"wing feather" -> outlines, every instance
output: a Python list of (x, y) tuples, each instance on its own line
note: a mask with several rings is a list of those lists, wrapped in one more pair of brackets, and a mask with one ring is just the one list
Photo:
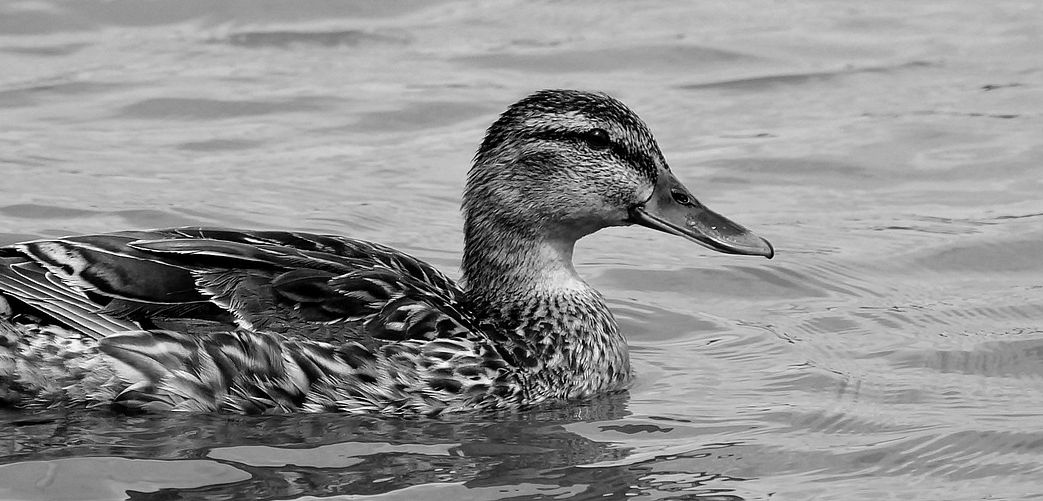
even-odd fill
[(131, 322), (111, 317), (98, 311), (98, 306), (87, 298), (84, 294), (58, 281), (54, 280), (50, 273), (35, 264), (27, 262), (19, 262), (0, 267), (0, 291), (5, 291), (15, 298), (28, 305), (55, 318), (61, 322), (97, 339), (116, 332), (137, 329), (137, 325)]
[(0, 267), (0, 292), (10, 295), (60, 322), (100, 337), (111, 333), (194, 319), (248, 329), (267, 329), (279, 332), (295, 332), (331, 341), (357, 340), (371, 346), (397, 339), (424, 339), (465, 334), (473, 325), (457, 308), (464, 295), (457, 285), (432, 266), (404, 253), (379, 244), (342, 237), (278, 231), (245, 231), (221, 228), (185, 227), (88, 235), (27, 242), (0, 249), (0, 253), (20, 262), (33, 263), (38, 271), (26, 280), (14, 267)]

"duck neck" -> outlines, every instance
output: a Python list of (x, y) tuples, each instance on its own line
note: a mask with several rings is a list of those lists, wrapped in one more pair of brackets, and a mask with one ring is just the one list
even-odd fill
[(537, 229), (510, 225), (478, 224), (469, 217), (465, 229), (465, 248), (462, 266), (467, 299), (482, 319), (491, 322), (490, 327), (524, 354), (518, 365), (528, 368), (531, 385), (544, 390), (549, 397), (577, 398), (622, 388), (630, 380), (630, 368), (626, 342), (619, 332), (618, 326), (601, 295), (578, 276), (572, 262), (575, 238), (552, 238)]
[(470, 231), (465, 237), (465, 248), (462, 266), (463, 274), (469, 297), (482, 307), (502, 305), (508, 298), (549, 297), (587, 292), (592, 290), (577, 274), (572, 262), (574, 240), (545, 238), (532, 231), (505, 228), (487, 236)]

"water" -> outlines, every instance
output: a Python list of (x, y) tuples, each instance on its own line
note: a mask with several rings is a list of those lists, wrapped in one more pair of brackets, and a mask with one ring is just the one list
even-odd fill
[(391, 244), (455, 273), (461, 246), (459, 196), (464, 175), (484, 128), (507, 104), (540, 87), (604, 89), (628, 103), (650, 124), (674, 169), (704, 203), (772, 240), (779, 253), (774, 261), (716, 254), (675, 238), (634, 227), (605, 231), (582, 242), (576, 256), (581, 273), (607, 296), (630, 340), (639, 381), (628, 395), (511, 416), (397, 420), (330, 415), (266, 417), (0, 414), (0, 498), (5, 499), (566, 499), (612, 498), (714, 500), (1039, 499), (1043, 493), (1043, 122), (1043, 9), (1036, 1), (808, 2), (511, 2), (247, 2), (44, 0), (0, 4), (0, 243), (73, 233), (197, 224), (339, 233)]

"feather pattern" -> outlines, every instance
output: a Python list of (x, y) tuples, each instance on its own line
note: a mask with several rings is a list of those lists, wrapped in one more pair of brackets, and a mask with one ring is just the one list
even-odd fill
[[(62, 404), (72, 400), (154, 411), (239, 412), (334, 411), (432, 415), (455, 410), (511, 407), (524, 403), (521, 377), (508, 369), (513, 352), (493, 344), (463, 303), (465, 293), (441, 272), (410, 256), (377, 244), (340, 237), (293, 233), (197, 228), (177, 228), (28, 242), (9, 247), (0, 274), (0, 293), (43, 311), (69, 330), (56, 327), (47, 338), (50, 345), (88, 337), (99, 341), (94, 348), (63, 356), (60, 364), (14, 341), (0, 350), (0, 361), (31, 361), (62, 378), (21, 369), (9, 371), (14, 383), (5, 394), (9, 404), (36, 407)], [(9, 321), (7, 331), (12, 339), (43, 339), (38, 332)], [(73, 365), (105, 368), (94, 377), (69, 380)], [(169, 330), (191, 318), (211, 325), (190, 330)], [(76, 305), (76, 322), (60, 311)], [(147, 286), (130, 277), (149, 275)]]
[[(511, 106), (489, 129), (470, 171), (464, 195), (465, 241), (462, 284), (458, 284), (427, 263), (384, 245), (344, 237), (296, 232), (189, 227), (74, 236), (17, 243), (0, 250), (0, 406), (35, 408), (69, 405), (112, 406), (138, 410), (254, 413), (327, 411), (435, 416), (445, 412), (515, 408), (557, 399), (575, 399), (627, 388), (631, 375), (627, 346), (601, 295), (582, 280), (571, 263), (574, 241), (603, 227), (632, 224), (634, 211), (685, 189), (673, 179), (647, 127), (625, 106), (606, 95), (576, 91), (541, 91)], [(736, 229), (718, 247), (730, 252), (770, 255), (770, 245), (761, 240), (744, 249)], [(650, 218), (653, 228), (685, 232)]]

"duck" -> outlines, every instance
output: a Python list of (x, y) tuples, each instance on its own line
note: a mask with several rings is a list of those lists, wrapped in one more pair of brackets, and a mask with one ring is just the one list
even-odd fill
[(343, 236), (205, 227), (187, 227), (81, 235), (28, 241), (0, 247), (0, 407), (19, 409), (104, 408), (146, 412), (179, 411), (244, 414), (318, 412), (433, 417), (450, 412), (516, 410), (553, 402), (568, 402), (626, 390), (634, 378), (625, 339), (603, 296), (580, 277), (572, 260), (578, 239), (608, 227), (638, 225), (683, 238), (721, 253), (774, 257), (770, 242), (707, 208), (675, 177), (647, 125), (621, 101), (601, 92), (551, 89), (536, 92), (509, 106), (488, 128), (472, 162), (463, 193), (464, 241), (460, 282), (411, 255), (380, 244)]

